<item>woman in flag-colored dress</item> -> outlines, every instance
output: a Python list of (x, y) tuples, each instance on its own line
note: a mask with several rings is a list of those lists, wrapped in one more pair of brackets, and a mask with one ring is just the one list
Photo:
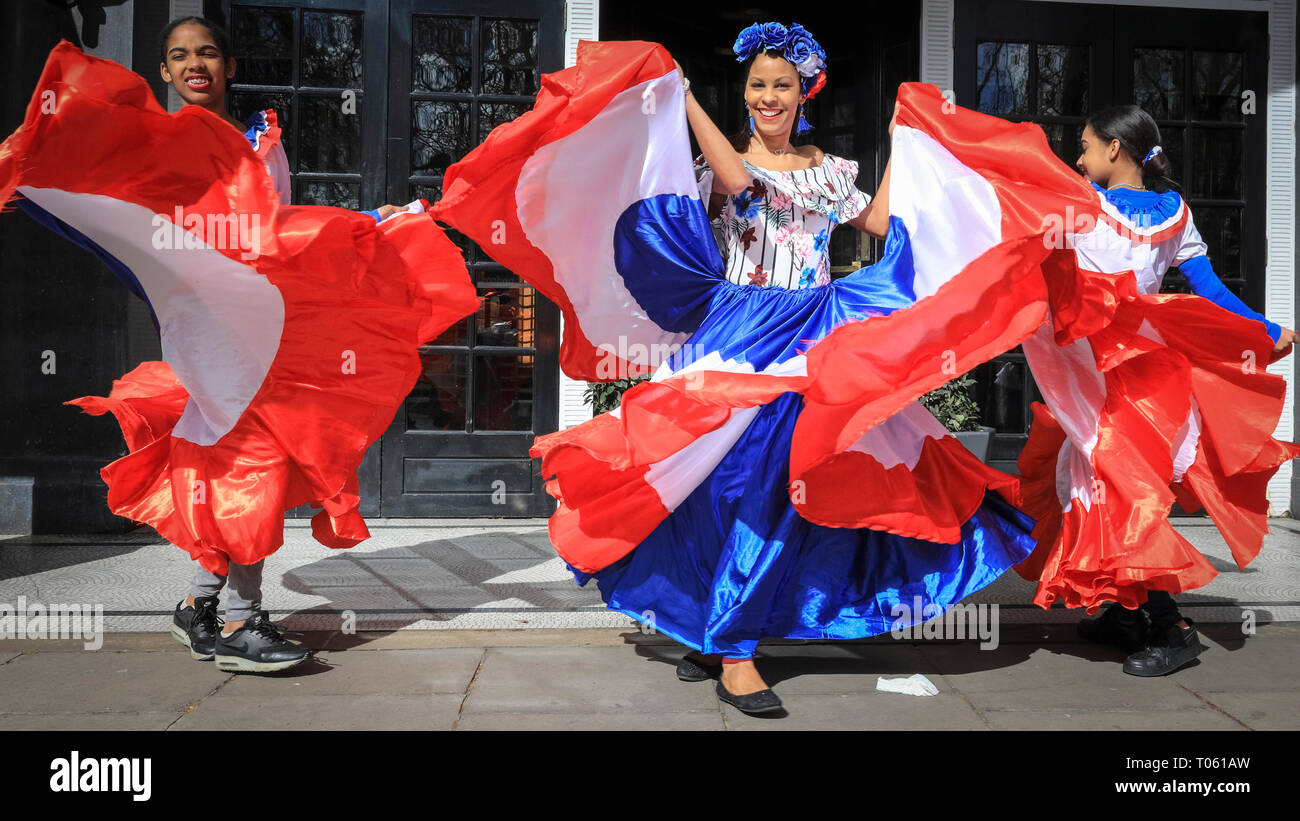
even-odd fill
[[(804, 349), (847, 318), (887, 314), (909, 301), (886, 281), (889, 265), (906, 256), (905, 243), (890, 243), (886, 264), (831, 282), (828, 235), (842, 223), (881, 237), (887, 232), (888, 170), (874, 203), (856, 187), (857, 164), (790, 141), (804, 106), (825, 81), (824, 52), (802, 27), (768, 23), (743, 30), (734, 49), (747, 68), (743, 104), (754, 122), (733, 147), (700, 108), (677, 72), (653, 67), (665, 53), (646, 44), (588, 43), (577, 67), (547, 82), (534, 112), (494, 133), (480, 150), (451, 170), (436, 215), (480, 240), (483, 248), (541, 287), (547, 284), (526, 255), (568, 240), (583, 227), (553, 215), (562, 205), (553, 188), (537, 199), (565, 236), (534, 230), (526, 168), (516, 193), (501, 184), (505, 166), (523, 164), (524, 139), (551, 140), (553, 111), (584, 108), (588, 97), (613, 84), (597, 74), (639, 72), (654, 79), (628, 88), (626, 101), (600, 99), (607, 120), (634, 105), (648, 116), (675, 118), (659, 125), (687, 147), (681, 116), (663, 82), (685, 85), (685, 114), (704, 152), (692, 185), (720, 222), (721, 254), (702, 225), (709, 252), (697, 257), (699, 272), (644, 288), (634, 276), (637, 258), (657, 252), (647, 277), (670, 277), (669, 253), (692, 243), (698, 203), (678, 194), (646, 199), (619, 222), (663, 208), (670, 219), (644, 222), (615, 245), (616, 267), (636, 300), (624, 325), (645, 310), (665, 327), (694, 303), (704, 318), (650, 382), (627, 391), (619, 410), (537, 440), (534, 450), (562, 508), (551, 518), (551, 539), (581, 584), (594, 580), (607, 604), (690, 647), (677, 670), (679, 679), (697, 681), (718, 677), (717, 696), (746, 712), (768, 712), (782, 706), (753, 663), (764, 637), (846, 639), (873, 636), (921, 622), (994, 580), (1032, 550), (1031, 520), (1014, 509), (1015, 480), (983, 466), (915, 401), (875, 429), (861, 450), (875, 459), (859, 490), (897, 516), (877, 529), (818, 525), (795, 510), (805, 489), (790, 484), (791, 438), (803, 402), (796, 392), (782, 392), (748, 407), (712, 408), (694, 401), (715, 379), (796, 372)], [(501, 203), (521, 203), (519, 220), (531, 243), (510, 246), (520, 229), (503, 228), (504, 243), (491, 240), (492, 220), (509, 212)], [(592, 336), (591, 309), (553, 289), (566, 311), (566, 338), (580, 319)], [(555, 170), (557, 147), (537, 152), (552, 162), (544, 178), (560, 186), (581, 184)], [(668, 385), (699, 374), (701, 392), (677, 394)], [(597, 163), (628, 161), (584, 151), (575, 172)], [(579, 262), (600, 255), (599, 238), (577, 247)], [(630, 110), (617, 127), (643, 130), (642, 114)], [(673, 159), (661, 157), (649, 176), (672, 174)], [(571, 266), (555, 264), (556, 275), (578, 276)], [(577, 284), (598, 297), (597, 282)]]

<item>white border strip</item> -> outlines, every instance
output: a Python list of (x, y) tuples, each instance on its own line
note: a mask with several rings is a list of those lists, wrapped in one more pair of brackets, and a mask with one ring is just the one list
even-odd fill
[[(568, 0), (565, 9), (565, 68), (575, 64), (578, 40), (599, 40), (599, 0)], [(583, 396), (587, 386), (585, 382), (573, 379), (561, 372), (559, 376), (559, 416), (558, 423), (560, 429), (571, 427), (592, 418), (592, 407), (584, 401)], [(563, 319), (561, 319), (561, 340), (563, 337)]]
[[(1296, 0), (1272, 0), (1268, 23), (1270, 47), (1267, 90), (1266, 221), (1267, 249), (1265, 314), (1270, 320), (1288, 328), (1295, 328), (1295, 269), (1296, 211), (1294, 197), (1296, 178), (1296, 83), (1295, 76)], [(1293, 353), (1270, 367), (1269, 371), (1287, 379), (1289, 400), (1285, 404), (1274, 436), (1285, 441), (1294, 441), (1294, 396), (1297, 354)], [(1290, 508), (1293, 473), (1292, 462), (1280, 468), (1269, 484), (1270, 515), (1280, 515)]]

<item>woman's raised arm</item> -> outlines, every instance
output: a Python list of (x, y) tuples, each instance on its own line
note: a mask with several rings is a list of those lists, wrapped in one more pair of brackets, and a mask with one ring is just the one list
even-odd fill
[[(688, 87), (685, 94), (686, 111), (688, 122), (695, 136), (705, 160), (714, 174), (714, 194), (736, 194), (750, 186), (751, 181), (740, 157), (729, 140), (720, 130), (700, 105)], [(680, 64), (677, 71), (681, 72)]]

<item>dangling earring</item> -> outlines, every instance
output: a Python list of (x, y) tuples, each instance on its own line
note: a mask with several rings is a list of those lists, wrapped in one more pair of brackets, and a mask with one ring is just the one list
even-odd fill
[(799, 118), (797, 124), (796, 133), (800, 135), (805, 134), (812, 130), (812, 126), (807, 121), (804, 117), (803, 110), (803, 105), (801, 104), (799, 111)]
[(756, 131), (754, 121), (751, 113), (747, 104), (744, 105), (744, 110), (748, 118), (749, 128), (752, 136)]

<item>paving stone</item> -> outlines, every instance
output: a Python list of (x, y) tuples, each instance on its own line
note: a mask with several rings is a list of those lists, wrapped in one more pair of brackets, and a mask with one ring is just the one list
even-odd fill
[(1096, 659), (1096, 651), (1105, 649), (1084, 645), (1062, 645), (1040, 648), (1025, 646), (1004, 646), (992, 651), (982, 651), (968, 645), (921, 647), (954, 689), (964, 694), (975, 708), (981, 710), (1011, 710), (1060, 707), (1101, 709), (1197, 707), (1203, 703), (1170, 677), (1143, 678), (1123, 674), (1120, 659)]
[(1271, 692), (1254, 690), (1247, 692), (1223, 693), (1203, 693), (1202, 697), (1251, 729), (1260, 730), (1300, 730), (1300, 692), (1289, 690)]
[(0, 691), (3, 695), (2, 708), (6, 713), (71, 713), (179, 711), (205, 697), (229, 678), (229, 674), (217, 670), (212, 663), (193, 660), (186, 649), (178, 644), (173, 652), (127, 652), (93, 651), (25, 654), (0, 667)]
[(782, 701), (786, 714), (776, 713), (776, 717), (746, 715), (727, 703), (722, 706), (728, 730), (987, 730), (985, 723), (958, 694), (940, 692), (937, 696), (921, 697), (895, 693), (869, 692), (832, 694), (789, 693), (774, 687)]
[(909, 643), (854, 645), (760, 646), (756, 664), (764, 680), (781, 695), (799, 693), (836, 694), (876, 692), (876, 682), (881, 677), (891, 678), (904, 677), (919, 673), (931, 679), (941, 691), (951, 689), (937, 675), (937, 671), (932, 662), (922, 654), (917, 646)]
[(461, 695), (443, 694), (419, 696), (407, 695), (244, 695), (219, 693), (207, 699), (173, 725), (174, 730), (448, 730), (454, 726), (462, 700)]
[(438, 650), (389, 650), (381, 652), (345, 651), (322, 652), (300, 665), (275, 675), (238, 675), (222, 689), (229, 695), (245, 697), (276, 695), (318, 696), (352, 694), (357, 696), (390, 695), (464, 694), (483, 656), (484, 650), (467, 648)]
[(679, 681), (674, 674), (675, 661), (665, 661), (663, 657), (637, 657), (632, 648), (579, 647), (571, 648), (489, 648), (480, 671), (466, 702), (465, 714), (500, 713), (607, 713), (630, 712), (659, 714), (713, 709), (717, 698), (707, 686)]
[(984, 711), (983, 716), (993, 730), (1130, 730), (1245, 730), (1241, 724), (1211, 707), (1203, 705), (1199, 707), (1183, 707), (1175, 709), (1098, 710), (1094, 709), (1038, 709), (1005, 711), (999, 710)]
[(181, 717), (182, 713), (141, 712), (137, 713), (109, 712), (94, 713), (20, 714), (0, 714), (0, 731), (71, 731), (75, 732), (104, 731), (164, 730)]
[(1262, 632), (1253, 637), (1233, 642), (1233, 646), (1227, 647), (1210, 636), (1202, 636), (1202, 643), (1210, 647), (1197, 658), (1195, 663), (1170, 675), (1181, 685), (1199, 693), (1226, 692), (1274, 691), (1290, 689), (1300, 690), (1300, 661), (1295, 652), (1297, 644)]
[(720, 731), (725, 729), (721, 713), (717, 709), (661, 714), (653, 714), (622, 712), (614, 713), (479, 713), (467, 712), (457, 725), (457, 730), (572, 731), (584, 731), (707, 730)]

